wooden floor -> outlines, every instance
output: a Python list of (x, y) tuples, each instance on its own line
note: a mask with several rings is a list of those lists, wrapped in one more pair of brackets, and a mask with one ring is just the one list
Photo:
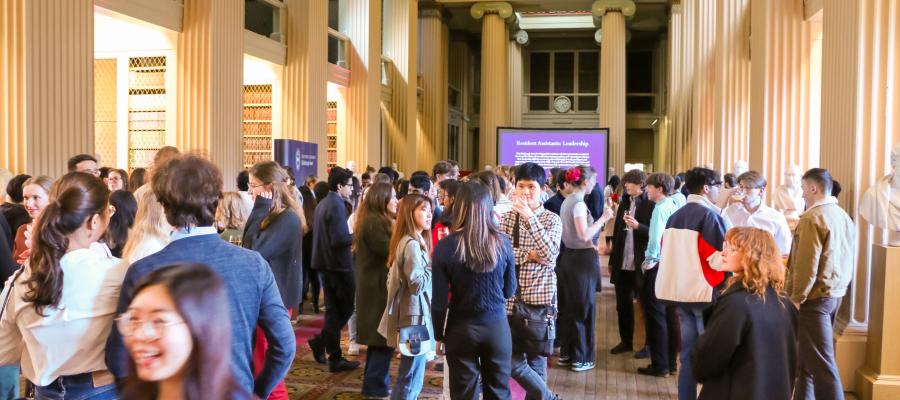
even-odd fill
[[(619, 342), (618, 327), (615, 306), (615, 297), (613, 288), (605, 276), (602, 291), (597, 297), (596, 336), (597, 345), (596, 354), (597, 367), (591, 371), (576, 373), (564, 368), (555, 366), (555, 361), (549, 372), (548, 382), (552, 390), (565, 399), (677, 399), (677, 376), (665, 378), (649, 377), (635, 373), (637, 368), (649, 365), (649, 359), (634, 359), (634, 353), (614, 355), (609, 354), (609, 350)], [(644, 343), (644, 334), (636, 329), (634, 341), (636, 349)], [(600, 265), (608, 265), (605, 261)]]

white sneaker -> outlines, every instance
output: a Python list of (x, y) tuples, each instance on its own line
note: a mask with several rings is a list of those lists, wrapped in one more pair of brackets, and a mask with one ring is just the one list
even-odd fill
[(575, 372), (581, 372), (590, 370), (595, 368), (595, 363), (593, 362), (585, 362), (581, 363), (573, 363), (571, 366), (571, 370)]
[(350, 343), (349, 341), (348, 347), (347, 354), (356, 356), (360, 354), (360, 346), (355, 341), (351, 341)]

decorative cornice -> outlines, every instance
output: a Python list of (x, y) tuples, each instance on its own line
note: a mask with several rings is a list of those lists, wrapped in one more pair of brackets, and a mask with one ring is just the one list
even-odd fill
[(475, 19), (481, 19), (486, 14), (497, 14), (505, 20), (513, 16), (513, 7), (507, 2), (480, 2), (472, 5), (470, 12), (471, 16)]
[(607, 12), (614, 11), (620, 11), (624, 16), (629, 17), (634, 15), (636, 11), (636, 6), (633, 0), (596, 0), (592, 5), (591, 12), (596, 17), (603, 17)]

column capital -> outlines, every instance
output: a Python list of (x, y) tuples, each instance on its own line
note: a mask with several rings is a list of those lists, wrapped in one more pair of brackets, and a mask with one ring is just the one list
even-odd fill
[(529, 43), (529, 37), (528, 32), (522, 29), (518, 29), (511, 35), (511, 39), (519, 45), (523, 46), (527, 46)]
[(595, 17), (603, 17), (607, 12), (618, 11), (627, 17), (633, 16), (636, 11), (636, 6), (633, 0), (597, 0), (593, 2), (591, 9), (592, 13)]
[(475, 19), (481, 19), (486, 14), (498, 14), (504, 20), (513, 16), (513, 9), (509, 2), (498, 1), (496, 2), (481, 2), (473, 4), (470, 10), (471, 16)]
[(430, 17), (439, 18), (446, 23), (450, 18), (450, 14), (446, 11), (444, 7), (439, 4), (429, 4), (427, 5), (420, 5), (418, 10), (419, 18), (425, 18)]

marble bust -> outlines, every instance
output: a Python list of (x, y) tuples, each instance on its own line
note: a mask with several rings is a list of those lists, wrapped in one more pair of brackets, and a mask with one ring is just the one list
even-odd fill
[(859, 208), (860, 215), (868, 222), (878, 228), (889, 230), (889, 246), (900, 246), (900, 142), (892, 149), (890, 159), (893, 173), (881, 178), (864, 193)]
[(799, 166), (793, 165), (786, 170), (784, 174), (784, 182), (781, 186), (777, 187), (773, 194), (774, 205), (776, 209), (784, 214), (792, 231), (795, 227), (799, 220), (800, 215), (804, 209), (805, 203), (802, 197), (802, 191), (800, 183), (803, 172)]

